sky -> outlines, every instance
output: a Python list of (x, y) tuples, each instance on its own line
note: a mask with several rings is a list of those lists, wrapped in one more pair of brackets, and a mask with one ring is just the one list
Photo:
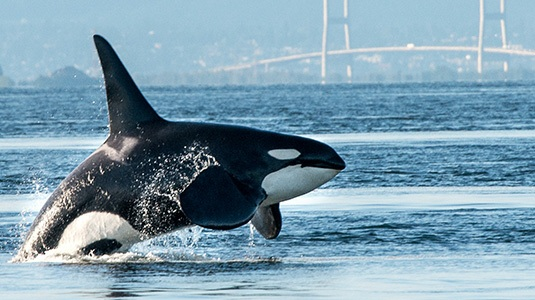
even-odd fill
[[(91, 35), (99, 33), (110, 41), (133, 74), (178, 73), (209, 69), (224, 65), (232, 65), (256, 59), (276, 57), (284, 55), (317, 51), (321, 50), (322, 14), (322, 0), (200, 0), (196, 1), (166, 0), (152, 1), (130, 0), (94, 0), (90, 1), (66, 0), (47, 1), (31, 0), (3, 0), (0, 15), (0, 64), (5, 75), (17, 81), (29, 80), (67, 66), (74, 66), (93, 76), (99, 76), (99, 66)], [(412, 43), (419, 45), (477, 45), (479, 0), (350, 0), (350, 36), (352, 47), (397, 46)], [(535, 19), (531, 16), (535, 8), (535, 0), (507, 0), (507, 25), (509, 43), (535, 50)], [(330, 49), (342, 47), (342, 27), (332, 25)], [(488, 40), (497, 46), (499, 29), (497, 22), (488, 21)], [(341, 14), (341, 0), (331, 0), (331, 15)], [(487, 10), (498, 10), (499, 0), (487, 0)]]

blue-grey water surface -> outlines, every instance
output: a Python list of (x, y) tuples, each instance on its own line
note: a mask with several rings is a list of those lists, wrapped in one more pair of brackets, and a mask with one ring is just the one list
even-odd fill
[(495, 83), (372, 84), (368, 85), (306, 85), (203, 87), (146, 87), (141, 89), (155, 108), (166, 119), (237, 124), (316, 138), (332, 145), (346, 161), (347, 169), (318, 190), (282, 205), (283, 229), (278, 239), (266, 241), (247, 225), (231, 231), (214, 231), (195, 227), (136, 245), (129, 253), (100, 257), (44, 258), (24, 263), (10, 263), (33, 218), (48, 196), (65, 176), (105, 140), (107, 133), (107, 115), (104, 90), (99, 87), (66, 90), (24, 88), (0, 89), (0, 294), (2, 299), (23, 298), (137, 298), (176, 299), (235, 298), (432, 299), (534, 299), (535, 292), (535, 82), (501, 82)]

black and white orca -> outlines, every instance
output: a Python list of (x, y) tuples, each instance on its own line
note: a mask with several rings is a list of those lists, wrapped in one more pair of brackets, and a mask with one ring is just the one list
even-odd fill
[(47, 201), (35, 219), (19, 252), (14, 260), (24, 261), (46, 252), (99, 255), (125, 251), (135, 243), (188, 226), (195, 225), (213, 229), (232, 229), (250, 222), (267, 239), (278, 237), (282, 224), (279, 203), (311, 191), (331, 179), (345, 167), (344, 161), (331, 147), (315, 140), (244, 127), (218, 124), (186, 122), (172, 122), (162, 119), (149, 104), (138, 88), (109, 43), (97, 34), (94, 39), (104, 76), (109, 116), (109, 136), (103, 144), (64, 179)]

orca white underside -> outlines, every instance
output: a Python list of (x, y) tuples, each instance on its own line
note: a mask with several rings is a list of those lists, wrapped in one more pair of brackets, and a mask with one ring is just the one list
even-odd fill
[(120, 248), (115, 251), (122, 252), (126, 251), (134, 244), (142, 240), (140, 232), (136, 230), (124, 219), (118, 215), (106, 212), (90, 212), (82, 215), (77, 218), (66, 227), (57, 246), (52, 252), (59, 254), (69, 254), (74, 255), (78, 254), (81, 249), (93, 243), (104, 239), (115, 240), (121, 244)]
[(338, 174), (340, 170), (312, 167), (303, 167), (299, 164), (289, 166), (269, 174), (264, 178), (261, 185), (267, 194), (267, 198), (262, 202), (261, 206), (267, 206), (281, 202), (302, 195), (311, 191), (325, 183)]

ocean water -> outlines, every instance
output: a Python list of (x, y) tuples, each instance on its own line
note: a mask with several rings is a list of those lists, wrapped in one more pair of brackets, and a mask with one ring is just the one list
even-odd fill
[(266, 241), (248, 225), (229, 231), (216, 231), (194, 227), (139, 244), (125, 254), (97, 257), (43, 257), (27, 263), (10, 263), (37, 212), (62, 179), (106, 139), (107, 115), (104, 90), (100, 87), (68, 90), (22, 88), (0, 89), (0, 298), (5, 299), (34, 298), (69, 299), (122, 298), (175, 299), (239, 298), (244, 299), (315, 299), (531, 299), (535, 298), (535, 106), (535, 82), (493, 82), (487, 83), (468, 83), (195, 87), (146, 87), (141, 89), (155, 108), (166, 119), (237, 124), (316, 138), (333, 146), (346, 161), (347, 169), (317, 191), (282, 204), (283, 230), (276, 240)]

